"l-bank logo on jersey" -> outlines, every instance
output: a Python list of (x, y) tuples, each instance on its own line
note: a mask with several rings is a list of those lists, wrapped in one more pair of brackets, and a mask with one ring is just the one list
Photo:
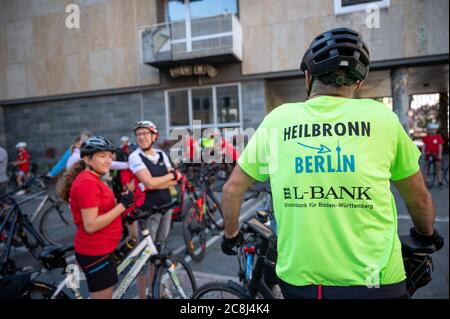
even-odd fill
[[(355, 208), (373, 208), (372, 204), (363, 204), (367, 201), (373, 201), (370, 193), (371, 187), (366, 185), (338, 185), (342, 178), (335, 175), (340, 173), (357, 174), (357, 155), (346, 151), (346, 147), (340, 143), (348, 136), (355, 136), (363, 138), (371, 138), (370, 122), (349, 122), (345, 123), (300, 124), (284, 128), (284, 141), (294, 142), (299, 154), (294, 157), (293, 167), (295, 174), (305, 177), (311, 176), (307, 183), (302, 183), (301, 187), (294, 185), (282, 188), (286, 207), (332, 207)], [(334, 181), (333, 175), (336, 181), (332, 186), (326, 187), (314, 182), (314, 174), (328, 174), (330, 181)], [(330, 141), (336, 136), (336, 142), (324, 143), (314, 143), (314, 137), (331, 137)], [(341, 200), (352, 200), (346, 203)], [(350, 175), (346, 181), (352, 180)]]

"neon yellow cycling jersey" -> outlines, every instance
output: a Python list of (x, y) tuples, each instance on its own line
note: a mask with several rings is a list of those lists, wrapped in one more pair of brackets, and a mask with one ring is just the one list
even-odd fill
[(241, 168), (255, 180), (263, 181), (270, 177), (275, 215), (278, 233), (278, 246), (277, 275), (284, 281), (293, 285), (327, 285), (331, 286), (380, 285), (398, 283), (405, 279), (400, 243), (397, 233), (397, 213), (394, 199), (390, 189), (390, 180), (399, 180), (410, 176), (419, 171), (418, 160), (420, 152), (407, 135), (395, 114), (383, 104), (369, 99), (350, 99), (326, 96), (321, 96), (302, 103), (284, 104), (267, 115), (245, 149), (238, 162)]

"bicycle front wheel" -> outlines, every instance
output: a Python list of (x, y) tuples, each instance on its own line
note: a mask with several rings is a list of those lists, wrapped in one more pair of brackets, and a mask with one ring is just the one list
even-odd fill
[(219, 231), (224, 229), (223, 216), (223, 212), (221, 206), (215, 195), (211, 192), (207, 194), (206, 199), (207, 197), (207, 213), (210, 218), (211, 222), (213, 223), (217, 230), (219, 230)]
[(426, 175), (425, 180), (426, 184), (429, 189), (433, 188), (435, 184), (436, 176), (437, 175), (433, 172), (430, 172)]
[(194, 295), (192, 299), (246, 299), (245, 294), (239, 291), (227, 283), (214, 282), (206, 284), (198, 289)]
[(62, 245), (73, 241), (74, 236), (76, 228), (72, 221), (72, 217), (69, 211), (62, 208), (54, 204), (53, 204), (44, 212), (40, 222), (39, 229), (44, 238), (51, 244), (56, 245)]
[(435, 165), (433, 161), (429, 160), (430, 161), (425, 161), (423, 164), (423, 174), (425, 182), (428, 188), (430, 189), (434, 187), (437, 176), (436, 177)]
[(183, 259), (175, 257), (171, 257), (170, 259), (166, 260), (167, 264), (164, 264), (157, 269), (153, 286), (153, 297), (156, 299), (191, 299), (197, 288), (196, 281), (192, 271), (188, 264)]
[(194, 261), (198, 262), (202, 260), (205, 254), (206, 248), (206, 228), (204, 223), (204, 219), (201, 221), (199, 220), (200, 210), (195, 203), (189, 203), (186, 208), (186, 213), (183, 220), (183, 236), (187, 250), (189, 254)]

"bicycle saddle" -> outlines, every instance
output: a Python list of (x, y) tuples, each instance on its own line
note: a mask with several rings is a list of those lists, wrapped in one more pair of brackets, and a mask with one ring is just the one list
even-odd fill
[(68, 251), (73, 251), (75, 246), (71, 245), (58, 246), (56, 245), (51, 245), (43, 248), (39, 256), (39, 258), (42, 262), (46, 268), (50, 269), (64, 267), (66, 266), (65, 255)]

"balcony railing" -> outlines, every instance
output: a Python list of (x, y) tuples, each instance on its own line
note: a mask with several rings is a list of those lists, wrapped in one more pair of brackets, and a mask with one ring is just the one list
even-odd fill
[(142, 50), (143, 62), (157, 67), (177, 62), (182, 61), (221, 56), (230, 58), (237, 61), (242, 61), (242, 28), (238, 19), (234, 14), (225, 14), (223, 15), (154, 25), (145, 27), (140, 30), (142, 45)]

